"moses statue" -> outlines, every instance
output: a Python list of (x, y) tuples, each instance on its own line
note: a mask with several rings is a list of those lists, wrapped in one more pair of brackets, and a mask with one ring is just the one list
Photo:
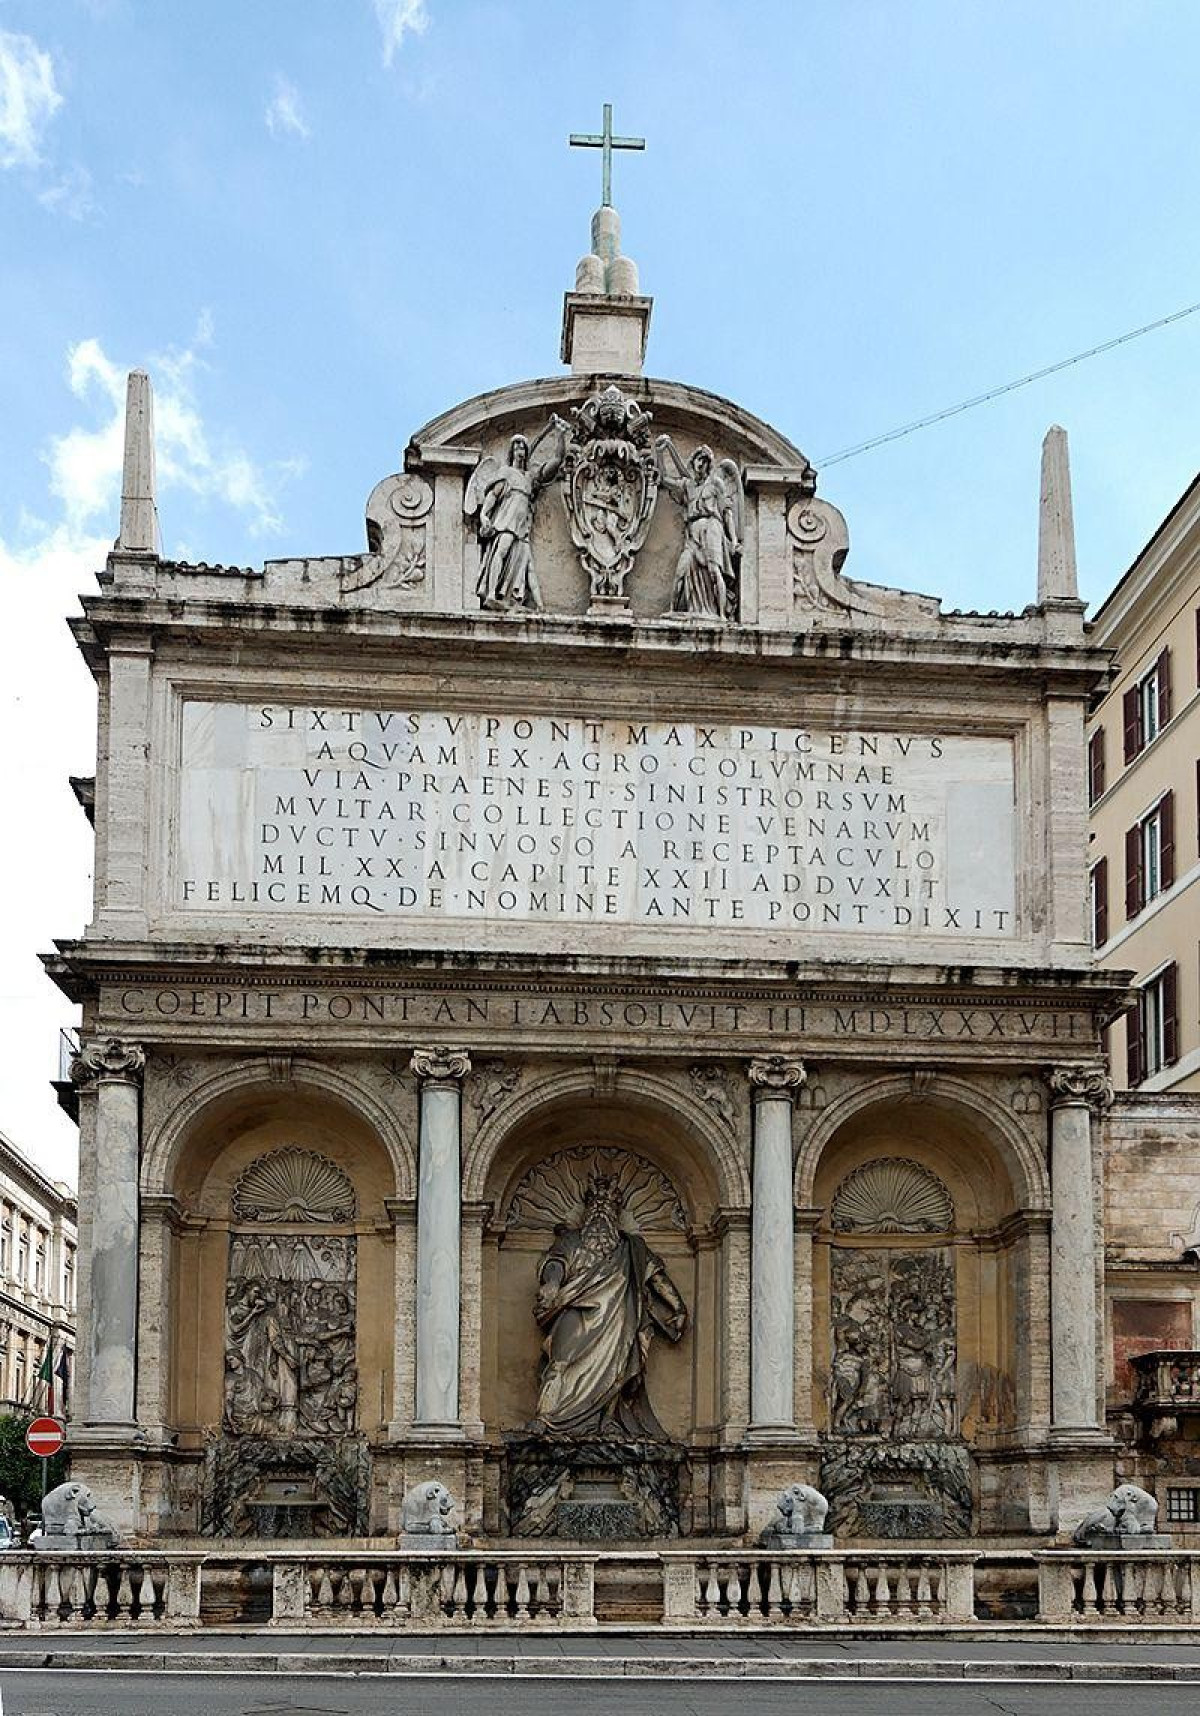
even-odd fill
[(687, 1309), (663, 1262), (641, 1236), (621, 1228), (622, 1197), (617, 1177), (597, 1173), (587, 1185), (580, 1227), (557, 1227), (554, 1242), (541, 1261), (534, 1315), (545, 1336), (537, 1412), (531, 1428), (535, 1433), (576, 1437), (601, 1436), (664, 1441), (668, 1438), (650, 1406), (646, 1390), (646, 1361), (656, 1332), (677, 1343), (687, 1326)]

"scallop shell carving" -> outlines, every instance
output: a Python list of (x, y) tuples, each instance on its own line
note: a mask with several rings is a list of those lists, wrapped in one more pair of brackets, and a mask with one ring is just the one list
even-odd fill
[(831, 1205), (831, 1226), (838, 1232), (945, 1232), (953, 1227), (954, 1206), (947, 1188), (933, 1172), (907, 1159), (891, 1158), (866, 1163), (849, 1174), (838, 1187)]
[(231, 1201), (234, 1218), (255, 1221), (282, 1222), (348, 1222), (355, 1217), (355, 1196), (350, 1180), (338, 1166), (321, 1155), (290, 1146), (259, 1157), (246, 1168), (236, 1183)]
[(581, 1218), (587, 1184), (595, 1173), (617, 1176), (622, 1196), (622, 1227), (635, 1232), (673, 1227), (686, 1232), (687, 1216), (676, 1188), (660, 1170), (643, 1158), (616, 1146), (578, 1146), (556, 1153), (535, 1166), (520, 1181), (508, 1205), (507, 1221), (517, 1227), (553, 1229), (560, 1224), (576, 1226)]

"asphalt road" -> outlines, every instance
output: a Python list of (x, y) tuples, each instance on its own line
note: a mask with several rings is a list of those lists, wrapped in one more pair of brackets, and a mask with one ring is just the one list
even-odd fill
[(102, 1671), (35, 1671), (5, 1671), (0, 1678), (3, 1716), (730, 1716), (836, 1716), (1154, 1716), (1200, 1708), (1200, 1689), (1195, 1686), (988, 1682), (971, 1686), (940, 1684), (873, 1685), (833, 1683), (671, 1685), (653, 1681), (620, 1685), (549, 1680), (399, 1679), (392, 1676), (353, 1678), (312, 1674), (302, 1679), (233, 1675), (134, 1675)]

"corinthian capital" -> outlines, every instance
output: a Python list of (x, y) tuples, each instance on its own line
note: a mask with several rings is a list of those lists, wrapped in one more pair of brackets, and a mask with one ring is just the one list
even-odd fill
[(452, 1083), (460, 1081), (471, 1071), (471, 1061), (467, 1051), (442, 1045), (414, 1051), (410, 1064), (411, 1071), (421, 1082)]
[(780, 1054), (773, 1054), (753, 1059), (749, 1064), (748, 1075), (755, 1100), (785, 1097), (793, 1100), (806, 1081), (807, 1074), (802, 1061)]
[(70, 1063), (70, 1078), (76, 1085), (84, 1086), (107, 1080), (116, 1080), (129, 1083), (139, 1083), (145, 1066), (145, 1054), (140, 1046), (117, 1038), (105, 1038), (83, 1044)]
[(1113, 1089), (1106, 1067), (1098, 1062), (1092, 1064), (1047, 1068), (1044, 1076), (1049, 1089), (1051, 1106), (1084, 1105), (1098, 1111), (1108, 1108), (1113, 1099)]

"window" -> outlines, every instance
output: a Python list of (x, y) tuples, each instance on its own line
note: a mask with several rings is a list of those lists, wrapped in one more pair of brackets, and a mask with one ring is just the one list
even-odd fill
[(1166, 1493), (1166, 1518), (1169, 1523), (1200, 1523), (1200, 1489), (1193, 1487), (1168, 1487)]
[(1108, 867), (1106, 858), (1102, 858), (1090, 868), (1089, 879), (1090, 916), (1093, 947), (1100, 948), (1108, 938)]
[(1095, 804), (1105, 791), (1106, 771), (1105, 729), (1101, 726), (1094, 731), (1088, 741), (1087, 761), (1088, 775), (1088, 801), (1090, 805)]
[(1173, 961), (1141, 984), (1138, 1002), (1126, 1016), (1127, 1030), (1127, 1081), (1132, 1088), (1178, 1060), (1177, 989), (1177, 965)]
[(34, 1286), (37, 1291), (43, 1291), (45, 1284), (46, 1251), (44, 1243), (39, 1243), (35, 1251), (34, 1264)]
[(1156, 896), (1173, 885), (1175, 880), (1174, 815), (1174, 794), (1169, 790), (1139, 822), (1125, 833), (1126, 918), (1131, 921)]
[(1135, 759), (1154, 739), (1171, 718), (1171, 681), (1169, 649), (1164, 649), (1149, 669), (1135, 685), (1126, 690), (1123, 700), (1123, 725), (1124, 759), (1127, 764)]

